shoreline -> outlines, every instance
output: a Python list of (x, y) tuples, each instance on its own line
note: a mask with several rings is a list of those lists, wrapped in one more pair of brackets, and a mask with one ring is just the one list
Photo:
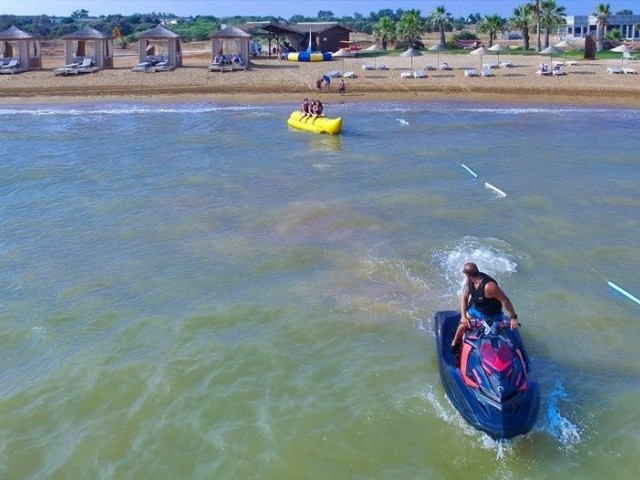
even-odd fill
[[(494, 69), (492, 77), (464, 77), (464, 70), (474, 68), (479, 72), (478, 59), (463, 55), (454, 55), (447, 59), (452, 71), (426, 70), (427, 78), (402, 78), (402, 73), (412, 71), (404, 57), (385, 57), (378, 60), (388, 65), (386, 70), (362, 70), (367, 59), (354, 58), (341, 62), (294, 63), (269, 59), (255, 59), (246, 71), (224, 73), (208, 71), (208, 55), (185, 56), (184, 66), (169, 72), (149, 73), (131, 72), (131, 57), (115, 56), (115, 68), (71, 77), (57, 77), (51, 74), (61, 60), (49, 58), (41, 70), (0, 76), (0, 105), (92, 103), (130, 101), (154, 103), (207, 101), (248, 104), (288, 103), (297, 104), (305, 97), (319, 98), (326, 104), (378, 101), (399, 102), (459, 101), (521, 104), (640, 108), (640, 75), (609, 74), (606, 70), (617, 63), (609, 60), (584, 61), (577, 66), (565, 66), (566, 75), (559, 77), (545, 77), (534, 74), (541, 57), (518, 57), (514, 67)], [(337, 93), (338, 78), (333, 79), (330, 93), (316, 91), (314, 84), (324, 73), (338, 68), (341, 72), (352, 71), (357, 76), (345, 80), (348, 92), (342, 96)], [(421, 69), (430, 57), (421, 57), (420, 65), (415, 62), (414, 69)], [(633, 64), (633, 68), (640, 71), (640, 65)]]

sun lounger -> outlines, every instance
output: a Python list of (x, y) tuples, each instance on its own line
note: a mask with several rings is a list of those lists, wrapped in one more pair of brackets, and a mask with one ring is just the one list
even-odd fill
[(566, 75), (566, 72), (562, 69), (558, 67), (553, 69), (552, 74), (554, 76), (561, 76)]
[(425, 70), (415, 70), (417, 71), (413, 71), (412, 74), (413, 78), (426, 78), (427, 76), (424, 71)]
[(620, 74), (624, 73), (622, 68), (620, 67), (610, 67), (606, 69), (609, 74)]
[(488, 69), (499, 68), (499, 64), (494, 62), (495, 63), (487, 63), (483, 64), (483, 68), (486, 69)]
[(552, 71), (550, 70), (542, 70), (540, 69), (535, 72), (537, 75), (544, 76), (550, 76), (552, 75)]
[(362, 69), (365, 70), (374, 70), (374, 67), (371, 65), (367, 63), (363, 63), (362, 65)]
[(402, 77), (400, 78), (412, 78), (412, 72), (401, 72), (400, 76)]
[(573, 60), (569, 60), (564, 62), (565, 64), (565, 66), (576, 66), (580, 64), (577, 61)]
[(452, 70), (454, 69), (447, 64), (449, 63), (444, 63), (440, 65), (440, 70)]
[(485, 69), (487, 68), (481, 70), (481, 76), (484, 77), (489, 77), (494, 76), (493, 72), (489, 69)]
[(505, 68), (510, 68), (514, 67), (514, 64), (512, 62), (506, 61), (508, 62), (501, 62), (499, 63), (500, 67)]
[(341, 72), (338, 70), (334, 70), (326, 73), (325, 76), (329, 77), (330, 78), (337, 78), (342, 76)]
[(26, 70), (22, 68), (20, 68), (20, 64), (19, 60), (15, 59), (11, 59), (8, 63), (3, 63), (0, 67), (0, 73), (7, 74), (11, 74), (18, 73)]
[(82, 62), (81, 64), (76, 67), (77, 73), (93, 73), (98, 70), (94, 65), (93, 59), (91, 58), (85, 58)]
[(473, 77), (477, 76), (475, 69), (466, 69), (464, 72), (464, 76), (467, 77)]
[(624, 74), (637, 74), (636, 70), (631, 68), (625, 67), (622, 68)]
[(424, 69), (428, 71), (432, 71), (437, 69), (432, 65), (428, 64), (429, 65), (425, 65)]
[(132, 67), (132, 71), (141, 72), (147, 72), (152, 70), (152, 66), (151, 62), (147, 61), (139, 63), (136, 67)]
[(386, 65), (382, 64), (375, 66), (376, 71), (377, 70), (386, 70), (388, 69)]
[(355, 78), (357, 77), (356, 73), (352, 71), (347, 71), (349, 72), (345, 72), (343, 75), (344, 78)]
[(154, 72), (172, 71), (176, 68), (170, 65), (168, 60), (167, 60), (157, 63), (153, 68)]

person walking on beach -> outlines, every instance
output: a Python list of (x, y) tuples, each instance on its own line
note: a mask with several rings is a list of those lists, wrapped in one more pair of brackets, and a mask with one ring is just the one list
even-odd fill
[(346, 86), (344, 80), (345, 79), (341, 79), (340, 83), (339, 90), (340, 95), (344, 95), (346, 91)]
[(502, 319), (502, 306), (506, 309), (510, 316), (510, 327), (513, 331), (519, 327), (518, 317), (510, 300), (498, 285), (496, 281), (488, 275), (479, 271), (476, 264), (469, 262), (464, 265), (463, 270), (466, 280), (460, 300), (461, 320), (453, 339), (451, 346), (452, 350), (456, 349), (464, 333), (470, 326), (470, 320), (474, 318), (493, 321)]
[(324, 81), (327, 93), (331, 92), (330, 91), (330, 87), (331, 79), (328, 75), (324, 75)]

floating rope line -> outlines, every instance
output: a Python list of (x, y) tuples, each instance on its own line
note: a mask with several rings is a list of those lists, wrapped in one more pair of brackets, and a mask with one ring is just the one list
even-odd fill
[(639, 299), (621, 287), (610, 281), (606, 283), (612, 288), (631, 300), (638, 304), (640, 304), (640, 299)]
[(484, 183), (485, 187), (495, 191), (496, 192), (502, 196), (505, 197), (508, 195), (503, 191), (498, 188), (487, 182)]
[(461, 164), (462, 167), (466, 170), (473, 176), (476, 178), (478, 178), (478, 176), (474, 171), (464, 164)]

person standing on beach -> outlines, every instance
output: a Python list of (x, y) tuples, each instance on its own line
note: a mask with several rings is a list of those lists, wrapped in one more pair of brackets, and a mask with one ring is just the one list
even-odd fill
[(479, 271), (476, 264), (469, 262), (464, 265), (463, 270), (466, 280), (461, 297), (461, 320), (453, 339), (451, 346), (452, 350), (456, 349), (459, 341), (470, 326), (470, 320), (473, 318), (493, 321), (502, 319), (502, 306), (506, 309), (510, 316), (510, 327), (513, 331), (519, 327), (518, 317), (510, 300), (498, 285), (496, 281), (488, 275)]
[(339, 90), (340, 95), (344, 95), (346, 91), (346, 86), (344, 80), (345, 79), (341, 79), (340, 83)]
[(331, 92), (330, 91), (330, 86), (331, 80), (329, 76), (328, 75), (324, 75), (324, 81), (327, 93)]

